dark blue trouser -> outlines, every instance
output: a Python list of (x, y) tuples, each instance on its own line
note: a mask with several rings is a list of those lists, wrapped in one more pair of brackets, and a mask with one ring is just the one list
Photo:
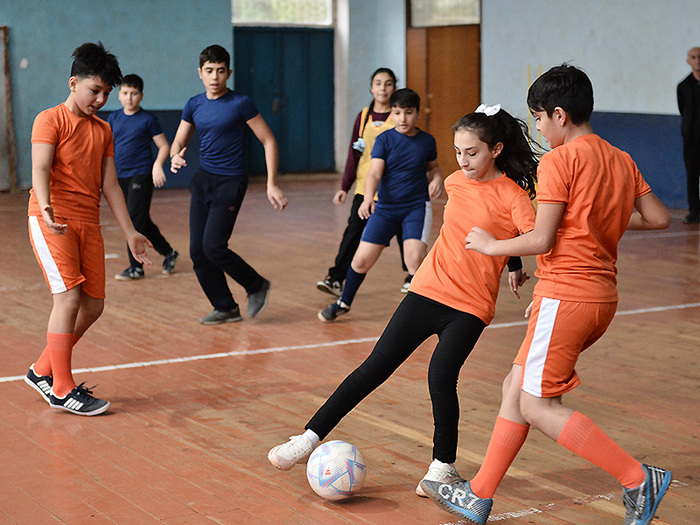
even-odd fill
[[(123, 192), (130, 218), (136, 230), (147, 238), (152, 244), (154, 249), (161, 255), (166, 256), (174, 250), (161, 233), (158, 227), (153, 222), (150, 216), (150, 209), (154, 186), (151, 174), (121, 178), (117, 180)], [(142, 264), (134, 258), (127, 243), (127, 251), (131, 267), (142, 268)]]
[(322, 439), (361, 401), (390, 377), (397, 368), (430, 336), (438, 335), (438, 342), (433, 352), (428, 371), (428, 381), (434, 416), (433, 458), (448, 463), (455, 463), (458, 439), (459, 403), (457, 392), (457, 383), (460, 370), (476, 343), (486, 325), (477, 317), (409, 292), (398, 307), (373, 350), (363, 363), (346, 378), (307, 424), (305, 428), (313, 430)]
[(232, 295), (226, 279), (226, 273), (244, 288), (248, 294), (256, 292), (263, 286), (264, 279), (236, 253), (229, 249), (228, 244), (235, 222), (246, 192), (248, 183), (247, 177), (231, 177), (214, 175), (199, 169), (190, 182), (191, 199), (190, 210), (190, 255), (195, 273), (202, 289), (214, 308), (223, 311), (233, 310), (237, 304)]

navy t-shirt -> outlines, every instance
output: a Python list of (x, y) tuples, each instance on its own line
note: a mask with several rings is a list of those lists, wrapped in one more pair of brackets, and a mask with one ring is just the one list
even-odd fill
[(182, 114), (182, 120), (194, 125), (200, 136), (200, 167), (204, 170), (215, 175), (230, 176), (247, 176), (247, 158), (245, 152), (245, 138), (246, 122), (259, 114), (253, 102), (248, 96), (229, 90), (226, 94), (216, 99), (208, 99), (205, 92), (190, 98), (186, 104)]
[(114, 139), (115, 163), (119, 179), (140, 175), (150, 175), (152, 171), (153, 159), (151, 144), (154, 137), (163, 133), (162, 129), (155, 116), (146, 110), (141, 109), (133, 115), (126, 115), (123, 109), (110, 113), (107, 120), (111, 127)]
[(377, 205), (399, 205), (429, 201), (429, 196), (427, 174), (427, 164), (437, 158), (436, 142), (433, 136), (420, 130), (413, 136), (407, 136), (393, 129), (389, 129), (376, 138), (372, 151), (372, 158), (379, 158), (385, 161), (384, 172), (378, 188), (378, 200)]

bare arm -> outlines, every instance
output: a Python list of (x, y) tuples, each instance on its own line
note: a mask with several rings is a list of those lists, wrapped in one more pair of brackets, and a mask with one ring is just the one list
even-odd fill
[(34, 193), (41, 211), (42, 217), (48, 227), (57, 234), (62, 234), (67, 230), (67, 225), (56, 223), (50, 197), (50, 177), (55, 149), (55, 145), (36, 143), (32, 145), (32, 185)]
[(103, 176), (102, 189), (103, 194), (120, 228), (126, 237), (131, 251), (135, 259), (143, 264), (151, 265), (151, 260), (146, 256), (145, 246), (152, 247), (151, 243), (142, 235), (135, 230), (129, 215), (122, 191), (118, 183), (117, 178), (116, 170), (113, 157), (104, 157), (102, 163)]
[(163, 165), (169, 154), (170, 148), (165, 135), (162, 133), (153, 137), (153, 140), (158, 149), (158, 153), (153, 165), (152, 172), (153, 182), (156, 187), (162, 187), (166, 181), (166, 177), (163, 169)]
[(540, 203), (538, 207), (534, 229), (527, 233), (510, 239), (496, 240), (491, 234), (480, 228), (473, 228), (466, 238), (466, 248), (491, 256), (499, 256), (510, 255), (515, 256), (536, 255), (549, 252), (555, 244), (557, 231), (562, 219), (566, 206), (562, 203)]
[(651, 192), (635, 200), (635, 207), (637, 211), (633, 213), (627, 227), (628, 230), (652, 230), (668, 228), (671, 220), (668, 212), (665, 207), (657, 197)]
[(439, 197), (442, 193), (442, 175), (441, 170), (436, 160), (435, 160), (428, 163), (427, 168), (427, 176), (429, 183), (429, 196), (431, 200)]
[(171, 172), (176, 173), (181, 168), (187, 165), (184, 156), (188, 145), (193, 135), (195, 129), (194, 125), (181, 119), (174, 139), (170, 149), (171, 167)]
[(274, 208), (282, 210), (287, 206), (288, 202), (284, 194), (278, 185), (277, 174), (278, 176), (278, 146), (274, 135), (265, 121), (262, 116), (259, 114), (247, 121), (247, 124), (264, 147), (267, 172), (267, 193), (268, 199)]
[(366, 176), (365, 186), (364, 199), (358, 210), (358, 215), (364, 219), (368, 219), (374, 209), (374, 197), (384, 172), (385, 164), (385, 160), (380, 158), (371, 158), (368, 172)]

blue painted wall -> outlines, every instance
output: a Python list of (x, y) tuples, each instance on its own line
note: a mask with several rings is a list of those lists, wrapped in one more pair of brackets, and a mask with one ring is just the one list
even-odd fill
[[(185, 2), (122, 0), (116, 2), (77, 0), (64, 1), (46, 0), (0, 0), (0, 25), (8, 25), (15, 136), (16, 136), (18, 186), (27, 188), (31, 183), (30, 138), (33, 119), (43, 109), (60, 104), (67, 98), (72, 51), (85, 41), (100, 41), (118, 57), (123, 73), (138, 73), (145, 81), (143, 106), (147, 109), (180, 111), (189, 97), (204, 90), (196, 72), (199, 52), (208, 45), (218, 43), (232, 50), (231, 0), (189, 0)], [(105, 107), (106, 111), (118, 109), (120, 105), (116, 96), (112, 96)]]

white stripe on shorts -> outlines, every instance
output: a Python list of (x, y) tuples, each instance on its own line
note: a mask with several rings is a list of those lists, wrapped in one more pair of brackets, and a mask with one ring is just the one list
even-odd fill
[(523, 372), (523, 379), (522, 390), (530, 394), (538, 397), (542, 397), (542, 383), (543, 373), (548, 353), (552, 333), (560, 301), (555, 299), (543, 297), (542, 298), (535, 329)]
[(426, 201), (425, 206), (425, 215), (423, 229), (421, 233), (421, 241), (428, 245), (432, 227), (432, 220), (433, 216), (432, 211), (432, 205), (431, 201)]
[(34, 216), (29, 216), (30, 234), (41, 264), (46, 274), (52, 294), (62, 293), (68, 290), (61, 276), (57, 266), (49, 249), (38, 221), (40, 217)]

